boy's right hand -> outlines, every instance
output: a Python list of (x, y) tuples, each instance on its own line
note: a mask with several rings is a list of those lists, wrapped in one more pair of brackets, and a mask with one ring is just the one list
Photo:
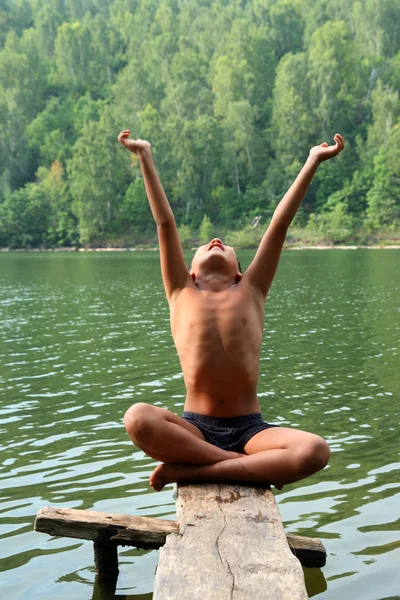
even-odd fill
[(118, 139), (119, 143), (129, 150), (134, 153), (140, 158), (143, 156), (151, 154), (151, 144), (147, 141), (139, 139), (135, 140), (129, 138), (130, 130), (124, 130), (119, 134)]
[(325, 142), (317, 146), (315, 146), (310, 150), (309, 155), (311, 158), (315, 158), (319, 163), (334, 157), (342, 151), (344, 147), (344, 138), (339, 134), (335, 134), (334, 139), (335, 144), (330, 146)]

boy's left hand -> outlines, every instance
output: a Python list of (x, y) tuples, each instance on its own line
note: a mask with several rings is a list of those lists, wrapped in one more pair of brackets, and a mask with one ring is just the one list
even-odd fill
[(119, 143), (136, 155), (140, 158), (146, 155), (151, 154), (151, 145), (148, 141), (139, 139), (129, 139), (130, 130), (124, 130), (119, 134), (118, 139)]
[(330, 146), (325, 142), (315, 147), (311, 148), (309, 155), (310, 157), (322, 162), (335, 156), (344, 149), (344, 138), (339, 134), (335, 134), (334, 138), (335, 144)]

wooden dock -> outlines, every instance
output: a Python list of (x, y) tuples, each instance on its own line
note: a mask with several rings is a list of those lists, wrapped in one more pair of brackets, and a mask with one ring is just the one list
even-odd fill
[(304, 581), (302, 566), (321, 567), (326, 563), (326, 552), (320, 541), (285, 534), (275, 498), (269, 488), (227, 484), (203, 484), (180, 484), (174, 487), (178, 521), (78, 510), (46, 507), (40, 510), (35, 520), (35, 530), (53, 535), (92, 540), (94, 544), (95, 563), (97, 574), (97, 584), (109, 592), (115, 593), (118, 571), (117, 545), (125, 545), (148, 549), (160, 547), (160, 557), (155, 579), (153, 600), (247, 600), (256, 597), (271, 600), (304, 600), (308, 598)]
[(203, 484), (199, 485), (179, 485), (176, 499), (178, 520), (182, 533), (168, 536), (166, 543), (160, 550), (160, 558), (155, 581), (154, 600), (193, 600), (197, 599), (222, 600), (248, 600), (253, 597), (277, 600), (304, 600), (308, 598), (301, 564), (290, 550), (272, 490), (238, 485)]

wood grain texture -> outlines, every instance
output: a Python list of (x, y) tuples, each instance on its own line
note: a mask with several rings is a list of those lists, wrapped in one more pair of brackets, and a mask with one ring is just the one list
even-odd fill
[(153, 600), (248, 600), (254, 598), (273, 600), (306, 600), (308, 596), (305, 588), (303, 572), (300, 563), (290, 551), (275, 499), (270, 489), (235, 485), (203, 484), (178, 484), (177, 489), (176, 506), (181, 535), (169, 534), (165, 545), (160, 549), (160, 559), (157, 567)]
[(174, 521), (144, 517), (113, 514), (93, 511), (45, 507), (39, 511), (35, 521), (35, 530), (55, 536), (63, 536), (91, 540), (95, 542), (134, 546), (140, 548), (149, 549), (158, 548), (165, 544), (166, 536), (170, 533), (179, 531), (179, 525)]
[[(39, 511), (35, 523), (35, 530), (53, 535), (92, 540), (102, 540), (106, 543), (110, 542), (119, 545), (127, 545), (139, 548), (156, 549), (164, 545), (168, 533), (179, 533), (179, 523), (175, 521), (144, 517), (138, 517), (91, 511), (45, 507)], [(321, 568), (326, 564), (326, 551), (320, 540), (290, 534), (286, 534), (286, 538), (292, 553), (296, 556), (303, 566)]]
[(320, 568), (326, 565), (326, 552), (325, 548), (320, 540), (291, 534), (286, 534), (287, 541), (292, 552), (298, 559), (303, 566), (310, 568)]

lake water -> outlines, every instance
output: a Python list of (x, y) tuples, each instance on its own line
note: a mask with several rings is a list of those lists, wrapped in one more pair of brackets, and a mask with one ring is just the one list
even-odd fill
[[(86, 600), (92, 597), (94, 576), (92, 542), (51, 537), (33, 531), (34, 516), (45, 505), (168, 518), (176, 518), (171, 484), (157, 494), (147, 484), (156, 463), (131, 444), (121, 422), (125, 411), (133, 402), (144, 401), (181, 413), (184, 401), (183, 378), (170, 334), (168, 308), (162, 287), (157, 252), (128, 253), (0, 253), (0, 429), (1, 433), (0, 508), (0, 596), (13, 600)], [(305, 570), (309, 596), (326, 600), (378, 600), (400, 598), (399, 357), (400, 319), (399, 250), (392, 250), (285, 251), (267, 301), (259, 392), (264, 419), (324, 435), (333, 450), (329, 466), (317, 475), (275, 493), (287, 532), (321, 539), (327, 549), (327, 564), (323, 570)], [(117, 597), (147, 600), (151, 599), (158, 552), (121, 548)], [(253, 252), (238, 253), (244, 267), (250, 262)]]

